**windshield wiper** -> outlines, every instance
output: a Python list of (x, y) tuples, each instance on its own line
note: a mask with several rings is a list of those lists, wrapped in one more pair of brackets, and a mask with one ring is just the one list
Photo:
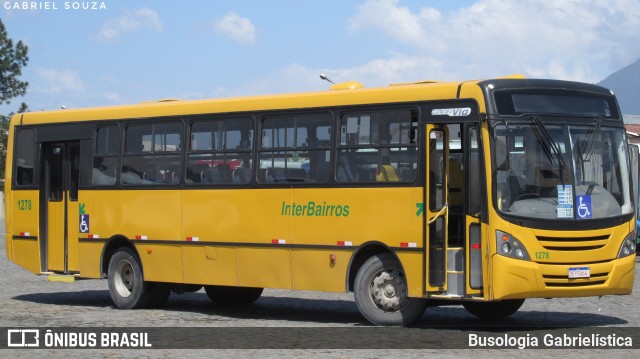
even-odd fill
[(564, 171), (566, 164), (562, 156), (561, 151), (559, 147), (547, 130), (543, 123), (537, 116), (533, 115), (534, 116), (530, 116), (531, 121), (535, 124), (537, 131), (534, 131), (538, 139), (541, 143), (546, 155), (552, 164), (554, 155), (558, 163), (558, 167), (560, 171), (560, 179), (563, 184), (564, 182)]
[(597, 118), (595, 122), (595, 129), (589, 132), (589, 136), (587, 140), (584, 144), (583, 148), (581, 148), (583, 162), (587, 162), (591, 160), (590, 159), (595, 149), (597, 141), (597, 136), (600, 131), (601, 119)]

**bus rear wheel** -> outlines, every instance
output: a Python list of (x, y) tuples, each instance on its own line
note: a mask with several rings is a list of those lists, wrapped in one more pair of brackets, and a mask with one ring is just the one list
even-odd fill
[(472, 314), (482, 319), (489, 320), (499, 320), (509, 316), (517, 311), (524, 303), (525, 299), (513, 299), (509, 300), (506, 300), (490, 302), (467, 302), (463, 303), (463, 307)]
[(147, 307), (150, 303), (153, 297), (152, 291), (149, 290), (148, 283), (144, 282), (140, 263), (135, 253), (131, 248), (123, 247), (116, 252), (110, 259), (108, 269), (108, 280), (109, 292), (113, 302), (118, 308), (125, 309), (131, 309)]
[(354, 291), (355, 302), (362, 315), (372, 323), (377, 325), (396, 326), (409, 325), (420, 317), (426, 308), (428, 302), (422, 298), (408, 298), (406, 279), (400, 263), (389, 253), (375, 255), (368, 259), (359, 270), (355, 278)]
[(232, 304), (249, 304), (254, 302), (259, 299), (263, 291), (263, 288), (242, 287), (218, 286), (210, 285), (212, 286), (204, 286), (207, 295), (211, 300), (213, 302), (217, 304), (227, 305)]

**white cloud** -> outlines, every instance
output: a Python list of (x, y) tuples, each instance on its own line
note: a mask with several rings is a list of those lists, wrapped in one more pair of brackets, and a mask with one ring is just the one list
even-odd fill
[(331, 84), (320, 79), (319, 75), (324, 73), (333, 81), (337, 83), (355, 80), (361, 82), (365, 87), (382, 86), (390, 83), (407, 82), (421, 80), (426, 80), (430, 78), (416, 78), (415, 73), (426, 73), (431, 70), (442, 69), (443, 64), (437, 61), (408, 56), (400, 54), (394, 54), (390, 57), (385, 59), (376, 59), (359, 66), (335, 69), (319, 68), (311, 68), (295, 63), (289, 65), (264, 78), (253, 81), (223, 94), (227, 96), (234, 96), (253, 95), (269, 93), (288, 93), (312, 91), (325, 91), (329, 89)]
[[(637, 35), (640, 31), (640, 2), (632, 0), (605, 2), (598, 0), (570, 1), (540, 0), (481, 0), (470, 6), (448, 13), (443, 13), (433, 8), (412, 9), (400, 5), (400, 0), (367, 0), (358, 7), (358, 11), (349, 21), (349, 28), (355, 32), (379, 31), (400, 45), (411, 47), (408, 51), (417, 63), (423, 61), (442, 64), (440, 75), (427, 69), (427, 76), (453, 80), (453, 75), (469, 78), (496, 76), (523, 72), (528, 76), (558, 78), (592, 82), (597, 82), (612, 72), (636, 60), (640, 55), (640, 49), (637, 45)], [(425, 70), (424, 66), (405, 62), (406, 69)], [(362, 65), (370, 69), (372, 63)]]
[(65, 93), (80, 93), (84, 91), (85, 87), (83, 81), (75, 70), (65, 69), (51, 69), (40, 68), (36, 69), (37, 81), (34, 81), (33, 88), (35, 92), (43, 93), (49, 95), (57, 95)]
[(113, 92), (107, 91), (102, 93), (102, 97), (112, 103), (123, 103), (123, 100), (120, 94), (116, 92)]
[(255, 44), (256, 30), (250, 19), (241, 17), (233, 12), (231, 12), (221, 18), (217, 19), (213, 22), (213, 28), (216, 33), (227, 36), (233, 40), (240, 43), (250, 45)]
[(134, 32), (146, 29), (149, 29), (155, 32), (159, 32), (163, 29), (163, 24), (156, 12), (146, 7), (136, 10), (125, 10), (125, 14), (119, 17), (104, 23), (95, 38), (100, 41), (112, 43), (116, 43), (123, 35)]
[(346, 68), (315, 70), (316, 76), (322, 71), (335, 82), (344, 82), (354, 80), (362, 83), (365, 87), (384, 86), (393, 83), (411, 82), (423, 80), (437, 80), (442, 78), (434, 78), (431, 74), (443, 72), (444, 63), (438, 60), (434, 59), (418, 57), (399, 53), (394, 53), (386, 58), (375, 59), (363, 64)]
[(350, 29), (354, 31), (365, 29), (372, 27), (377, 27), (397, 40), (404, 43), (422, 43), (423, 39), (427, 36), (426, 29), (424, 25), (427, 22), (439, 22), (442, 14), (437, 10), (430, 8), (423, 8), (417, 13), (412, 13), (410, 9), (406, 7), (398, 6), (400, 0), (370, 0), (365, 2), (358, 7), (358, 14), (349, 20)]

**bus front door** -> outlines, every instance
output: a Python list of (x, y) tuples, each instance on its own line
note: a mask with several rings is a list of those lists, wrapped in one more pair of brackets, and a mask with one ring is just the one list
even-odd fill
[(426, 201), (424, 205), (426, 244), (426, 291), (433, 293), (445, 293), (447, 289), (446, 275), (447, 257), (447, 225), (448, 221), (447, 190), (448, 146), (448, 138), (445, 126), (433, 125), (426, 125), (427, 151), (426, 159), (427, 177)]
[(43, 254), (42, 267), (43, 272), (51, 272), (69, 274), (78, 271), (78, 244), (79, 210), (78, 204), (79, 154), (80, 143), (76, 141), (43, 143), (42, 148), (41, 187), (40, 191), (41, 215), (40, 231), (42, 235), (41, 250)]
[(483, 266), (482, 247), (483, 225), (481, 219), (484, 181), (478, 124), (471, 121), (451, 124), (427, 125), (427, 145), (426, 164), (427, 172), (425, 214), (426, 259), (425, 290), (433, 296), (462, 297), (481, 294), (483, 285)]

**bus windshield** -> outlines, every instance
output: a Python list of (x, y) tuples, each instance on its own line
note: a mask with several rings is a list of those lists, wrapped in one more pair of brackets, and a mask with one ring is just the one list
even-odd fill
[(496, 166), (495, 177), (496, 188), (494, 200), (500, 212), (506, 215), (539, 219), (585, 220), (615, 217), (633, 212), (629, 189), (630, 174), (628, 166), (624, 129), (619, 127), (604, 127), (600, 118), (587, 118), (569, 123), (551, 122), (550, 117), (524, 116), (509, 122), (495, 122), (493, 127), (495, 151), (502, 154), (495, 157)]

